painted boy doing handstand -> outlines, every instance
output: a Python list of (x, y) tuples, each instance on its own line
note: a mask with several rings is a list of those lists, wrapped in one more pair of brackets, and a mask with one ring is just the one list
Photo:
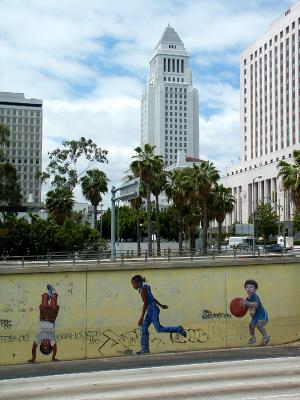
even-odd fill
[(50, 285), (47, 285), (48, 293), (42, 294), (42, 302), (39, 307), (40, 312), (39, 325), (37, 334), (34, 342), (32, 348), (32, 358), (27, 362), (35, 362), (36, 358), (36, 350), (38, 345), (40, 345), (40, 351), (45, 355), (49, 355), (52, 351), (52, 361), (59, 361), (56, 359), (57, 347), (55, 333), (55, 323), (59, 310), (59, 305), (57, 305), (57, 301), (58, 295), (54, 288)]

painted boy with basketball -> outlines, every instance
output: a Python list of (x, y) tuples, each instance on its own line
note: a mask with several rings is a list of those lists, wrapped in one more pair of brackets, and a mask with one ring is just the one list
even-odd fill
[(38, 345), (40, 345), (40, 351), (45, 355), (49, 355), (52, 351), (52, 361), (58, 361), (56, 358), (57, 349), (55, 333), (55, 323), (59, 310), (59, 305), (57, 305), (57, 301), (58, 295), (53, 286), (48, 284), (47, 287), (48, 292), (43, 294), (42, 295), (42, 302), (39, 307), (40, 311), (39, 324), (38, 331), (34, 342), (32, 348), (32, 358), (28, 362), (34, 363), (36, 359), (36, 350)]
[(256, 344), (255, 330), (255, 326), (263, 336), (262, 344), (267, 345), (270, 341), (270, 337), (266, 331), (265, 326), (268, 322), (268, 315), (259, 298), (256, 293), (256, 291), (258, 288), (258, 283), (254, 280), (246, 280), (244, 287), (247, 293), (247, 296), (246, 300), (241, 300), (241, 304), (247, 307), (249, 311), (252, 318), (251, 319), (249, 326), (250, 337), (247, 344)]

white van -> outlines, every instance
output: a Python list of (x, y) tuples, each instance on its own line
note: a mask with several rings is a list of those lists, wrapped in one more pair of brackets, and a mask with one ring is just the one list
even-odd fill
[[(289, 249), (293, 249), (293, 237), (288, 237), (287, 235), (285, 238), (286, 244), (286, 248)], [(279, 244), (283, 246), (284, 246), (284, 237), (282, 236), (278, 236), (277, 240), (277, 244)]]

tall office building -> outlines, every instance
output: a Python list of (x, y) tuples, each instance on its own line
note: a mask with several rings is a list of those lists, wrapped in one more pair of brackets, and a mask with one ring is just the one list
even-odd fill
[(240, 61), (240, 100), (241, 104), (240, 135), (241, 146), (240, 157), (240, 164), (228, 168), (222, 183), (231, 188), (236, 199), (236, 207), (231, 221), (247, 222), (248, 218), (258, 201), (271, 202), (280, 215), (282, 220), (290, 220), (293, 212), (289, 196), (285, 202), (281, 183), (277, 177), (278, 173), (277, 164), (279, 160), (285, 159), (291, 162), (293, 150), (300, 147), (299, 115), (300, 111), (300, 88), (299, 79), (300, 59), (299, 55), (300, 47), (300, 3), (297, 3), (272, 23), (267, 32), (241, 54)]
[(15, 165), (21, 186), (23, 198), (24, 202), (30, 202), (39, 203), (41, 200), (41, 187), (40, 180), (36, 178), (36, 173), (40, 171), (42, 164), (42, 100), (32, 99), (26, 99), (23, 93), (0, 92), (0, 122), (9, 126), (11, 131), (10, 142), (10, 147), (5, 149), (7, 161)]
[(142, 95), (141, 108), (141, 145), (148, 143), (156, 146), (156, 153), (164, 156), (166, 166), (176, 163), (177, 156), (177, 152), (184, 151), (188, 156), (199, 157), (199, 108), (198, 91), (192, 86), (192, 75), (189, 65), (189, 56), (185, 48), (183, 43), (176, 32), (172, 27), (168, 26), (165, 30), (155, 49), (154, 54), (150, 61), (150, 71), (147, 82), (147, 85)]

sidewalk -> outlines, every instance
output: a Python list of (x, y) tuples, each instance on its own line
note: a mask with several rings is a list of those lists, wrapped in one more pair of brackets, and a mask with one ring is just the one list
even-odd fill
[(67, 361), (6, 366), (0, 366), (0, 380), (6, 379), (65, 374), (126, 369), (160, 366), (166, 366), (188, 364), (196, 364), (227, 361), (274, 358), (283, 357), (300, 357), (300, 342), (296, 342), (288, 345), (232, 349), (211, 350), (187, 352), (153, 354), (141, 356), (129, 356), (83, 360)]

